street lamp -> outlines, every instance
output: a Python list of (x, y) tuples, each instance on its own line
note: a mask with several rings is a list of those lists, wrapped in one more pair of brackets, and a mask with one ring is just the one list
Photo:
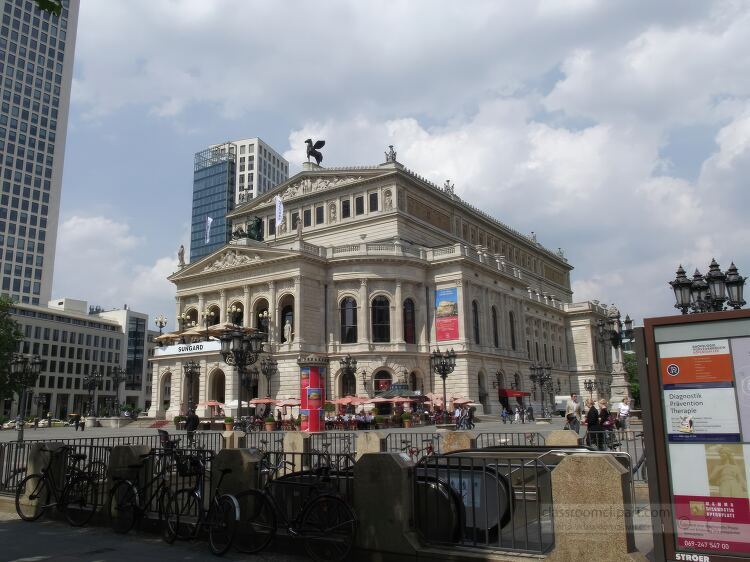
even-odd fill
[(196, 324), (187, 313), (183, 313), (177, 316), (177, 320), (180, 332), (186, 328), (194, 327)]
[[(254, 382), (258, 380), (259, 373), (256, 368), (251, 368), (240, 375), (241, 388), (245, 390), (248, 398), (248, 403), (251, 398), (251, 393)], [(240, 391), (240, 397), (238, 405), (238, 412), (240, 418), (241, 416), (241, 403), (242, 394)], [(248, 405), (248, 414), (249, 412), (249, 403)]]
[(266, 379), (267, 381), (267, 387), (268, 395), (271, 396), (271, 380), (273, 376), (277, 373), (277, 361), (271, 357), (264, 357), (261, 361), (261, 371)]
[(448, 375), (454, 371), (456, 363), (456, 353), (452, 348), (448, 351), (444, 353), (441, 353), (439, 348), (431, 353), (430, 360), (431, 368), (433, 372), (441, 377), (443, 389), (443, 418), (445, 423), (447, 408), (446, 379)]
[[(47, 405), (47, 395), (41, 394), (34, 397), (34, 401), (37, 405), (37, 417), (43, 417), (45, 413), (45, 409)], [(41, 409), (41, 415), (39, 414)]]
[(674, 307), (680, 309), (682, 314), (721, 311), (725, 310), (725, 304), (735, 310), (742, 308), (747, 302), (742, 298), (746, 278), (739, 275), (737, 268), (733, 262), (725, 273), (721, 271), (720, 266), (713, 258), (708, 271), (704, 277), (697, 268), (691, 281), (680, 264), (674, 281), (669, 282), (674, 291), (676, 303)]
[[(221, 352), (224, 362), (228, 365), (237, 367), (240, 384), (246, 375), (248, 366), (256, 362), (262, 350), (263, 344), (263, 340), (262, 335), (256, 332), (248, 335), (240, 331), (235, 331), (226, 333), (220, 337), (221, 345)], [(238, 413), (240, 412), (241, 404), (241, 395), (238, 404)]]
[[(95, 391), (98, 387), (103, 377), (103, 373), (94, 369), (87, 376), (86, 374), (83, 380), (83, 388), (88, 391), (89, 399), (89, 415), (98, 416), (95, 398)], [(91, 399), (93, 394), (93, 400)]]
[(268, 327), (271, 320), (271, 315), (267, 309), (260, 312), (257, 317), (259, 322), (259, 328), (262, 324), (262, 329), (264, 341), (269, 341), (270, 337), (269, 331)]
[(213, 323), (213, 319), (216, 315), (212, 310), (207, 308), (202, 314), (202, 322), (205, 327), (206, 333), (206, 342), (209, 338), (208, 329)]
[(593, 389), (595, 388), (596, 384), (595, 380), (591, 379), (587, 379), (589, 380), (585, 380), (583, 384), (586, 391), (590, 392), (590, 399), (593, 400)]
[(350, 354), (348, 354), (340, 360), (340, 367), (342, 372), (342, 376), (345, 375), (348, 377), (351, 376), (355, 376), (355, 390), (354, 394), (356, 394), (356, 378), (357, 360), (356, 358), (352, 358)]
[(127, 371), (119, 367), (113, 367), (110, 377), (112, 378), (113, 385), (115, 393), (115, 414), (118, 418), (120, 414), (120, 403), (119, 396), (120, 384), (125, 381), (128, 377)]
[(188, 413), (193, 410), (193, 398), (192, 394), (193, 386), (193, 377), (196, 375), (200, 376), (200, 364), (193, 360), (189, 360), (183, 364), (184, 373), (188, 381)]
[(551, 383), (551, 368), (549, 364), (543, 365), (540, 363), (533, 363), (530, 367), (530, 378), (534, 386), (539, 385), (541, 397), (543, 416), (546, 417), (545, 405), (544, 401), (545, 392), (550, 393), (552, 388)]
[(162, 313), (155, 318), (155, 324), (159, 329), (159, 334), (161, 337), (163, 328), (167, 325), (167, 319)]
[(19, 414), (21, 418), (21, 423), (18, 432), (18, 441), (23, 441), (26, 412), (26, 397), (27, 389), (34, 386), (41, 370), (41, 360), (39, 356), (35, 355), (31, 358), (21, 354), (14, 354), (11, 363), (10, 382), (13, 387), (20, 388), (19, 397)]
[(243, 312), (243, 307), (236, 304), (232, 304), (231, 306), (227, 308), (227, 315), (230, 323), (236, 325), (240, 323), (236, 321), (239, 315), (241, 319), (241, 315)]

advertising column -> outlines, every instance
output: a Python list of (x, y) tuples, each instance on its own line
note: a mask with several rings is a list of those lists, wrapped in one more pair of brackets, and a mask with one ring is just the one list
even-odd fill
[(321, 431), (324, 427), (325, 383), (327, 376), (327, 370), (328, 362), (326, 357), (309, 356), (298, 360), (300, 371), (300, 384), (301, 418), (300, 431), (315, 432)]

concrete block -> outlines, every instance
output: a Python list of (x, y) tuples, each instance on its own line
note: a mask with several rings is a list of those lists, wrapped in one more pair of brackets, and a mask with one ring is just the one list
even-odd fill
[(384, 452), (386, 449), (386, 441), (388, 433), (383, 431), (363, 431), (356, 434), (356, 460), (359, 460), (364, 454)]
[(448, 453), (456, 451), (476, 448), (477, 433), (473, 431), (460, 430), (458, 431), (450, 431), (442, 434), (442, 453)]
[(241, 434), (240, 432), (230, 431), (223, 431), (222, 434), (223, 442), (224, 440), (223, 447), (225, 449), (232, 449), (237, 447), (237, 441), (238, 433)]
[(228, 469), (232, 471), (223, 477), (220, 490), (223, 493), (237, 494), (248, 489), (258, 489), (259, 483), (259, 470), (262, 454), (256, 449), (238, 449), (221, 449), (212, 462), (212, 486), (218, 483), (222, 469)]
[(305, 470), (310, 459), (308, 455), (304, 455), (301, 453), (309, 453), (311, 449), (310, 433), (295, 431), (293, 432), (285, 432), (283, 443), (283, 450), (285, 454), (288, 454), (285, 459), (294, 465), (287, 470), (294, 471)]
[(574, 447), (579, 446), (579, 436), (576, 432), (569, 430), (555, 430), (546, 435), (545, 446)]
[(552, 471), (552, 490), (554, 517), (555, 547), (547, 559), (551, 561), (575, 561), (593, 556), (601, 560), (646, 560), (641, 554), (636, 552), (633, 529), (630, 475), (626, 469), (609, 455), (593, 453), (581, 453), (568, 456)]
[(148, 481), (147, 476), (151, 475), (154, 469), (151, 459), (143, 464), (143, 468), (139, 471), (128, 467), (142, 462), (142, 455), (149, 453), (151, 449), (148, 445), (120, 445), (112, 448), (109, 459), (107, 485), (105, 489), (109, 490), (114, 486), (114, 477), (134, 480), (138, 478), (142, 484)]

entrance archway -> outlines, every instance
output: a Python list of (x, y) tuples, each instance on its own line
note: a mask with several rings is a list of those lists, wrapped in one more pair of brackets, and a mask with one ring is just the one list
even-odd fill
[(210, 400), (214, 400), (223, 403), (225, 402), (226, 390), (225, 392), (226, 382), (226, 378), (224, 372), (220, 370), (217, 370), (212, 373), (207, 399)]
[(374, 383), (374, 387), (375, 395), (385, 391), (389, 389), (392, 383), (392, 376), (389, 372), (384, 370), (379, 370), (381, 371), (376, 372), (373, 378)]
[(161, 387), (160, 391), (162, 410), (166, 410), (169, 408), (171, 400), (171, 373), (167, 371), (163, 376), (161, 380)]
[(340, 397), (351, 395), (356, 397), (356, 379), (353, 373), (346, 372), (341, 375), (340, 380)]

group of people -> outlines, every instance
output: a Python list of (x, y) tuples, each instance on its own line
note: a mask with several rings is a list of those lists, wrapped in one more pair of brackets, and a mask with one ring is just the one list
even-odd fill
[(372, 429), (374, 422), (374, 416), (369, 412), (362, 410), (358, 413), (348, 413), (340, 414), (328, 413), (325, 418), (326, 428), (332, 427), (337, 423), (342, 423), (348, 425), (355, 421), (358, 429)]
[[(616, 429), (624, 430), (628, 428), (630, 412), (630, 399), (625, 396), (616, 413), (610, 412), (607, 400), (602, 398), (597, 402), (591, 399), (586, 399), (582, 409), (576, 393), (572, 393), (566, 405), (566, 423), (565, 428), (580, 434), (581, 419), (583, 418), (587, 429), (585, 439), (587, 445), (595, 446), (602, 451), (612, 447), (617, 441), (615, 433)], [(585, 410), (585, 417), (582, 415)]]
[(467, 406), (456, 406), (454, 413), (454, 421), (457, 429), (464, 429), (469, 430), (474, 428), (474, 408), (470, 408)]
[(527, 408), (522, 405), (518, 404), (513, 408), (502, 408), (501, 417), (503, 423), (519, 423), (534, 422), (534, 417), (533, 408), (530, 404)]

